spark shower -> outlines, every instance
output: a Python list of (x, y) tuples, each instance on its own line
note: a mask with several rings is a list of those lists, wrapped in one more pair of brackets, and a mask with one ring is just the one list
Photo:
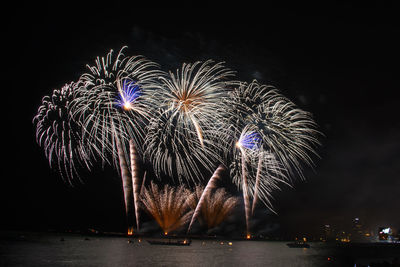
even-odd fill
[[(88, 72), (81, 75), (77, 81), (71, 82), (44, 97), (33, 122), (36, 128), (36, 141), (43, 148), (51, 168), (57, 168), (64, 180), (72, 184), (76, 179), (80, 180), (79, 168), (90, 169), (100, 161), (102, 165), (109, 164), (115, 167), (121, 177), (126, 210), (127, 226), (130, 232), (134, 227), (139, 231), (140, 207), (149, 206), (149, 191), (145, 189), (146, 173), (142, 168), (144, 163), (152, 167), (158, 181), (162, 183), (161, 177), (169, 176), (180, 184), (191, 187), (206, 183), (204, 190), (197, 189), (199, 201), (194, 205), (191, 219), (185, 217), (185, 223), (190, 221), (188, 232), (201, 211), (205, 209), (212, 196), (223, 173), (228, 174), (232, 183), (242, 192), (246, 222), (246, 235), (250, 235), (249, 222), (259, 201), (273, 211), (271, 193), (279, 189), (282, 184), (292, 185), (297, 176), (304, 180), (303, 166), (314, 166), (313, 157), (318, 156), (316, 150), (320, 144), (318, 140), (321, 135), (311, 114), (299, 108), (274, 87), (260, 84), (255, 80), (249, 83), (235, 80), (235, 72), (225, 67), (223, 62), (215, 63), (212, 59), (204, 62), (185, 63), (175, 71), (164, 72), (160, 65), (142, 56), (126, 56), (124, 46), (117, 54), (112, 50), (104, 57), (97, 57), (93, 65), (87, 65)], [(147, 177), (153, 188), (154, 177)], [(147, 197), (143, 198), (143, 190)]]

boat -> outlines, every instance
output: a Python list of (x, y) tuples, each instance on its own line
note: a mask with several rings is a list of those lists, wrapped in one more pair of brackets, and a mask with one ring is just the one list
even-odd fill
[(172, 241), (169, 239), (168, 241), (156, 240), (147, 240), (149, 244), (154, 245), (164, 245), (181, 246), (189, 246), (191, 244), (191, 240), (183, 239), (185, 240), (176, 240)]
[(295, 241), (297, 242), (289, 243), (287, 245), (288, 247), (293, 248), (310, 248), (310, 245), (307, 243), (303, 241)]

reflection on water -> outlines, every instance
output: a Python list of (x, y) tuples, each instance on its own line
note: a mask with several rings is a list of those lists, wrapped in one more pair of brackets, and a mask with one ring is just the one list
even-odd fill
[(27, 235), (0, 239), (0, 266), (7, 266), (130, 266), (253, 266), (324, 266), (329, 265), (325, 256), (319, 256), (318, 250), (314, 248), (307, 249), (303, 248), (288, 248), (285, 242), (233, 241), (229, 240), (214, 241), (210, 240), (192, 240), (191, 246), (184, 247), (170, 246), (158, 246), (148, 244), (144, 238), (140, 243), (137, 239), (129, 239), (134, 241), (128, 243), (128, 238), (112, 237), (100, 237), (96, 236), (87, 238), (77, 235), (40, 234), (25, 234)]

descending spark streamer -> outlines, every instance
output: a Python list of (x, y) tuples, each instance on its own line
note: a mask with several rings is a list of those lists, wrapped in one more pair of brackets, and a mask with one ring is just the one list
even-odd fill
[[(246, 127), (240, 137), (238, 142), (236, 143), (236, 147), (239, 148), (241, 154), (242, 186), (243, 196), (245, 209), (246, 227), (247, 231), (247, 235), (249, 235), (249, 224), (250, 214), (250, 202), (248, 185), (248, 181), (246, 169), (246, 153), (245, 149), (250, 150), (252, 154), (259, 153), (259, 149), (261, 148), (261, 140), (260, 135), (256, 132), (251, 130), (247, 132)], [(259, 157), (259, 162), (257, 170), (255, 189), (253, 197), (253, 204), (255, 207), (256, 202), (258, 198), (258, 190), (260, 174), (261, 167), (262, 157)]]
[(204, 168), (211, 173), (216, 164), (222, 160), (219, 155), (222, 148), (218, 138), (223, 119), (228, 116), (224, 102), (228, 95), (227, 91), (234, 82), (224, 80), (233, 76), (233, 72), (223, 67), (222, 63), (215, 64), (210, 60), (203, 63), (199, 62), (193, 64), (183, 64), (181, 71), (177, 71), (176, 75), (170, 72), (168, 77), (160, 78), (161, 86), (155, 95), (158, 102), (159, 114), (150, 122), (145, 144), (146, 150), (145, 154), (153, 164), (157, 174), (165, 173), (171, 176), (178, 176), (179, 180), (195, 181), (200, 180), (203, 175), (200, 169)]
[(139, 174), (139, 161), (138, 157), (139, 157), (134, 143), (132, 139), (129, 141), (130, 149), (131, 171), (132, 182), (133, 186), (133, 197), (136, 222), (137, 231), (139, 231), (139, 205), (140, 201), (139, 197), (141, 189), (140, 185), (141, 186)]
[(61, 90), (54, 90), (52, 96), (45, 96), (42, 100), (42, 105), (39, 107), (37, 115), (32, 119), (36, 127), (36, 142), (44, 148), (45, 154), (49, 161), (50, 167), (57, 161), (57, 166), (63, 178), (65, 178), (71, 183), (74, 176), (78, 174), (76, 168), (76, 163), (90, 169), (93, 156), (99, 149), (95, 144), (88, 142), (83, 142), (81, 135), (81, 124), (70, 116), (71, 102), (74, 97), (74, 90), (76, 83), (72, 82), (63, 86)]
[(142, 199), (142, 203), (145, 209), (156, 221), (163, 230), (165, 235), (172, 231), (182, 227), (191, 217), (192, 213), (189, 209), (188, 200), (190, 196), (190, 191), (183, 187), (184, 186), (172, 187), (166, 184), (162, 190), (155, 184), (151, 181), (150, 188), (145, 188)]
[[(258, 201), (258, 194), (260, 183), (260, 175), (262, 167), (262, 162), (263, 164), (262, 157), (263, 159), (263, 154), (261, 151), (260, 156), (258, 161), (256, 175), (254, 188), (253, 201), (252, 205), (251, 214), (254, 216), (256, 205)], [(268, 166), (265, 167), (268, 168)]]
[(132, 179), (129, 169), (134, 163), (129, 164), (123, 163), (129, 160), (128, 142), (133, 142), (137, 150), (141, 151), (145, 127), (151, 116), (152, 99), (151, 92), (158, 77), (163, 74), (158, 68), (157, 64), (141, 56), (128, 57), (123, 54), (124, 46), (115, 57), (112, 49), (105, 57), (97, 58), (94, 66), (88, 66), (89, 72), (82, 75), (79, 80), (79, 84), (76, 88), (75, 98), (72, 102), (71, 113), (76, 120), (81, 122), (83, 128), (82, 141), (96, 144), (101, 150), (101, 154), (105, 159), (111, 154), (114, 165), (120, 167), (121, 177), (123, 183), (128, 224), (132, 223), (132, 214), (130, 202), (132, 195)]
[(195, 209), (188, 228), (187, 232), (189, 233), (193, 223), (197, 217), (200, 213), (201, 209), (205, 202), (207, 197), (211, 192), (212, 190), (216, 188), (217, 184), (216, 185), (217, 180), (221, 178), (221, 175), (225, 168), (224, 166), (220, 165), (216, 170), (208, 182), (201, 196)]
[(127, 165), (127, 161), (124, 154), (121, 142), (117, 136), (116, 138), (117, 148), (120, 167), (121, 173), (123, 190), (125, 207), (126, 214), (128, 227), (132, 232), (133, 230), (133, 224), (132, 220), (133, 216), (132, 207), (133, 194), (132, 187), (132, 181), (129, 177), (129, 170)]
[(245, 208), (246, 229), (247, 235), (249, 235), (249, 227), (250, 209), (250, 201), (248, 193), (248, 186), (246, 170), (246, 155), (244, 150), (241, 146), (240, 148), (241, 153), (242, 169), (242, 186), (243, 196)]
[(142, 183), (140, 189), (139, 195), (140, 197), (143, 193), (144, 187), (145, 184), (147, 171), (145, 171), (143, 176)]
[(258, 141), (259, 143), (258, 134), (255, 132), (250, 131), (248, 132), (244, 131), (241, 135), (239, 140), (236, 144), (236, 147), (240, 150), (241, 158), (241, 174), (242, 187), (243, 197), (245, 209), (246, 229), (247, 235), (249, 235), (249, 229), (250, 209), (250, 201), (248, 193), (248, 186), (246, 168), (246, 155), (245, 148), (252, 150), (258, 148)]
[[(238, 198), (231, 196), (226, 192), (224, 188), (217, 188), (213, 193), (209, 193), (205, 195), (205, 199), (204, 204), (201, 209), (201, 214), (198, 218), (201, 223), (206, 224), (208, 229), (214, 228), (220, 224), (232, 213), (233, 209), (237, 206), (238, 202)], [(200, 186), (196, 186), (195, 190), (191, 196), (189, 205), (193, 210), (196, 209), (198, 203), (203, 194), (204, 189)]]

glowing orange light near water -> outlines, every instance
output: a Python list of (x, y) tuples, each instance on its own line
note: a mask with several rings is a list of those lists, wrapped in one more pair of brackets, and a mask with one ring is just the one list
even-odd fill
[(246, 239), (251, 239), (251, 235), (249, 234), (247, 234), (246, 237)]
[(133, 227), (129, 227), (127, 231), (127, 235), (130, 236), (134, 235), (133, 234)]

